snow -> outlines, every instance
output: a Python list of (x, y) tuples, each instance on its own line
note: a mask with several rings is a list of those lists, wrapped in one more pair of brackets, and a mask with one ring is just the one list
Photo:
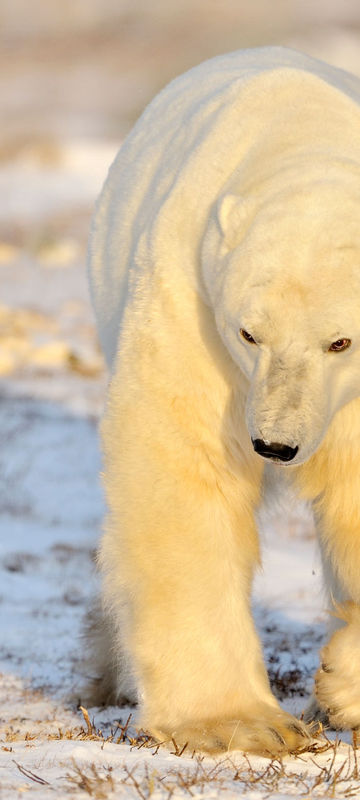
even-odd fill
[[(105, 162), (108, 166), (113, 159), (118, 148), (118, 144), (77, 140), (55, 148), (51, 158), (42, 158), (39, 164), (39, 153), (33, 148), (23, 148), (13, 161), (2, 166), (0, 173), (0, 193), (2, 200), (0, 207), (0, 222), (7, 221), (15, 216), (19, 220), (37, 220), (40, 214), (43, 218), (52, 216), (58, 211), (63, 209), (69, 199), (74, 206), (87, 205), (91, 196), (95, 197), (106, 174), (103, 168)], [(89, 163), (93, 167), (89, 171)]]

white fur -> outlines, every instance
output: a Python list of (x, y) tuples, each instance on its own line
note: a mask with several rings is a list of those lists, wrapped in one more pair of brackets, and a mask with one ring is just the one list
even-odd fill
[[(299, 447), (287, 473), (302, 495), (314, 502), (324, 556), (340, 593), (336, 600), (360, 602), (359, 490), (360, 396), (360, 191), (359, 84), (354, 77), (295, 52), (279, 48), (266, 48), (215, 58), (175, 80), (149, 106), (126, 141), (112, 167), (97, 206), (91, 243), (90, 276), (101, 341), (113, 374), (102, 429), (109, 514), (99, 556), (104, 577), (103, 604), (112, 626), (119, 667), (117, 693), (129, 682), (119, 666), (130, 663), (142, 709), (142, 722), (159, 738), (169, 738), (215, 752), (229, 747), (276, 753), (304, 746), (304, 729), (280, 708), (271, 693), (249, 607), (252, 576), (260, 557), (254, 514), (260, 500), (264, 460), (253, 451), (250, 437)], [(343, 353), (328, 352), (332, 341), (350, 337), (353, 345)], [(239, 329), (250, 331), (257, 344), (245, 342)]]

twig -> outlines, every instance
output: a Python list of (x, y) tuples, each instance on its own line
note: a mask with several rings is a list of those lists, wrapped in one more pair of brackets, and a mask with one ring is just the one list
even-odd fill
[(12, 759), (15, 764), (21, 773), (33, 781), (42, 785), (51, 785), (49, 782), (42, 778), (36, 775), (29, 770), (28, 770), (18, 763), (16, 760)]
[(353, 775), (354, 779), (358, 780), (359, 774), (358, 768), (357, 749), (358, 745), (357, 730), (353, 730), (352, 735), (353, 754), (354, 756), (354, 771)]
[(116, 730), (121, 730), (121, 734), (120, 735), (116, 740), (116, 744), (118, 744), (124, 742), (127, 736), (127, 732), (131, 717), (132, 717), (132, 713), (130, 713), (126, 721), (125, 725), (122, 726), (119, 722), (118, 729)]
[(183, 754), (185, 750), (188, 745), (188, 742), (185, 743), (181, 749), (180, 748), (177, 744), (174, 738), (172, 736), (171, 740), (174, 746), (175, 750), (175, 752), (171, 751), (169, 752), (172, 754), (178, 757), (179, 757)]
[(124, 769), (126, 774), (128, 777), (132, 782), (136, 790), (141, 798), (141, 800), (146, 800), (146, 796), (145, 795), (141, 789), (139, 784), (137, 780), (135, 778), (133, 774), (128, 768), (125, 764)]
[(94, 732), (93, 727), (91, 723), (87, 709), (80, 705), (78, 709), (82, 712), (87, 728), (87, 732), (89, 736), (92, 736)]

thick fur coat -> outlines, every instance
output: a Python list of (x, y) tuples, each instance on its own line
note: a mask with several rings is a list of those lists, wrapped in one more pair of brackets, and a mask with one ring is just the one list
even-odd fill
[(96, 209), (90, 248), (90, 279), (100, 338), (112, 373), (102, 430), (108, 514), (98, 560), (103, 574), (102, 611), (106, 622), (98, 624), (99, 686), (111, 701), (126, 697), (140, 702), (142, 724), (158, 737), (212, 752), (237, 748), (275, 755), (307, 746), (306, 727), (281, 709), (271, 691), (250, 609), (251, 582), (260, 557), (255, 512), (261, 500), (265, 459), (276, 475), (279, 470), (314, 507), (329, 596), (344, 617), (324, 650), (311, 711), (327, 713), (333, 724), (352, 727), (360, 724), (360, 680), (350, 680), (360, 655), (360, 87), (358, 79), (289, 49), (267, 48), (234, 53), (208, 61), (172, 82), (148, 107), (128, 137), (111, 168)]

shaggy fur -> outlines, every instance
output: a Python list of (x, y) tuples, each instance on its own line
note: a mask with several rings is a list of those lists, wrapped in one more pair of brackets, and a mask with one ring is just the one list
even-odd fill
[[(354, 77), (297, 53), (279, 48), (265, 48), (216, 58), (178, 78), (153, 101), (128, 137), (111, 169), (97, 207), (91, 243), (90, 276), (101, 341), (112, 372), (102, 433), (108, 514), (98, 560), (103, 574), (102, 606), (107, 620), (99, 638), (101, 685), (112, 699), (136, 692), (141, 708), (141, 721), (156, 737), (212, 752), (238, 748), (273, 755), (302, 748), (308, 740), (305, 727), (281, 709), (272, 695), (250, 609), (251, 584), (260, 553), (254, 513), (261, 500), (264, 459), (254, 451), (251, 438), (299, 448), (295, 458), (282, 469), (301, 495), (313, 503), (330, 595), (336, 603), (353, 602), (323, 655), (330, 668), (318, 673), (316, 701), (338, 725), (360, 725), (359, 681), (351, 681), (359, 627), (360, 581), (359, 508), (360, 396), (360, 188), (359, 85)], [(349, 337), (352, 346), (340, 353), (329, 349), (333, 342)], [(242, 329), (250, 333), (254, 341), (245, 340)]]

